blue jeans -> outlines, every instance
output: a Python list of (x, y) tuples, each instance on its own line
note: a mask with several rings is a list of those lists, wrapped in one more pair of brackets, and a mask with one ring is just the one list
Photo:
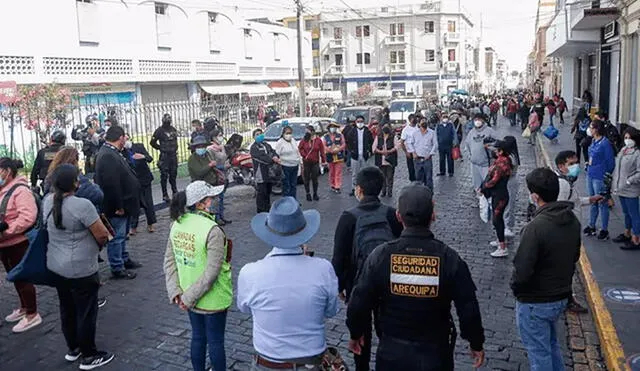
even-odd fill
[(296, 198), (297, 183), (298, 171), (298, 166), (282, 166), (283, 173), (282, 186), (282, 197), (290, 196)]
[(123, 216), (121, 217), (115, 216), (108, 219), (114, 231), (115, 235), (112, 240), (108, 242), (107, 247), (108, 258), (111, 269), (114, 272), (124, 270), (124, 263), (129, 260), (129, 255), (126, 249), (126, 239), (129, 226), (129, 217)]
[(553, 126), (553, 121), (554, 115), (549, 115), (549, 121), (551, 126)]
[(207, 344), (209, 348), (209, 359), (214, 371), (222, 370), (226, 370), (226, 356), (224, 344), (224, 339), (227, 311), (218, 312), (209, 314), (200, 314), (189, 311), (189, 317), (192, 329), (191, 348), (191, 360), (194, 371), (205, 371)]
[(423, 183), (426, 186), (433, 192), (433, 166), (432, 159), (428, 159), (422, 160), (414, 159), (415, 170), (416, 174), (416, 181)]
[(640, 236), (640, 203), (638, 198), (631, 198), (619, 196), (620, 202), (624, 216), (625, 222), (625, 229), (632, 231), (633, 235)]
[[(595, 229), (597, 219), (600, 213), (601, 215), (602, 230), (608, 231), (609, 213), (609, 209), (606, 198), (599, 203), (591, 204), (590, 209), (590, 221), (589, 226)], [(597, 195), (604, 191), (605, 188), (603, 180), (598, 180), (587, 177), (587, 188), (589, 196)]]
[(516, 322), (523, 345), (526, 347), (531, 371), (561, 371), (565, 370), (563, 357), (557, 337), (556, 323), (564, 312), (568, 302), (567, 298), (559, 301), (546, 303), (526, 303), (516, 302)]
[[(225, 211), (224, 204), (224, 195), (225, 191), (223, 193), (219, 194), (219, 204), (218, 215), (217, 215), (219, 219), (224, 219), (224, 209)], [(224, 166), (217, 166), (217, 169), (221, 171), (224, 174), (226, 174), (226, 170)]]

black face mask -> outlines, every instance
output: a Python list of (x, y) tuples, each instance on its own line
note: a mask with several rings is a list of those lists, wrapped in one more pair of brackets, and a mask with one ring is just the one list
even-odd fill
[(424, 129), (428, 128), (428, 124), (426, 123), (422, 123), (421, 122), (420, 127)]
[(309, 141), (311, 138), (311, 133), (306, 133), (304, 136), (304, 140), (307, 141)]
[(390, 134), (391, 130), (389, 128), (385, 128), (382, 130), (384, 134)]

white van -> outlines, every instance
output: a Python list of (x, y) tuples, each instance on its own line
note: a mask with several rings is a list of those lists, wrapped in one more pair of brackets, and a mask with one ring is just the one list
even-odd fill
[(390, 116), (390, 122), (394, 128), (399, 128), (404, 127), (405, 124), (408, 123), (408, 118), (410, 114), (414, 114), (419, 111), (423, 113), (426, 108), (426, 102), (419, 98), (401, 98), (399, 99), (395, 99), (391, 102), (389, 106)]

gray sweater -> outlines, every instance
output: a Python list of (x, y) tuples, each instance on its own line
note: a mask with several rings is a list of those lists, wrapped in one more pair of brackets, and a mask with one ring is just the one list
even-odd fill
[(619, 153), (616, 159), (616, 165), (613, 174), (613, 179), (611, 188), (614, 195), (631, 198), (636, 198), (640, 196), (640, 150), (636, 148), (631, 149), (623, 148)]
[(490, 162), (489, 153), (485, 147), (484, 140), (489, 137), (497, 139), (495, 131), (490, 127), (486, 125), (479, 129), (474, 127), (468, 134), (464, 142), (464, 149), (469, 153), (471, 164), (479, 166), (488, 167)]

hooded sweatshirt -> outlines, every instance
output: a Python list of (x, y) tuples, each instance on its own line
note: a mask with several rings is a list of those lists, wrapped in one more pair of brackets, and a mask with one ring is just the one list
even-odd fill
[(14, 190), (8, 202), (4, 220), (9, 228), (0, 234), (0, 248), (16, 245), (27, 240), (27, 237), (23, 234), (32, 227), (36, 222), (38, 214), (38, 208), (34, 196), (29, 187), (29, 184), (26, 177), (22, 176), (18, 176), (10, 182), (4, 185), (0, 190), (0, 200), (3, 200), (9, 190), (16, 184), (21, 183), (27, 185), (27, 187), (19, 187)]
[(511, 288), (518, 301), (524, 303), (540, 303), (553, 302), (569, 298), (572, 292), (572, 279), (577, 261), (580, 255), (581, 239), (580, 223), (573, 211), (574, 203), (563, 201), (549, 203), (539, 208), (536, 212), (534, 218), (523, 230), (518, 250), (514, 260), (514, 270), (511, 282)]
[(470, 160), (473, 165), (488, 167), (489, 165), (489, 153), (485, 147), (484, 140), (489, 137), (497, 139), (496, 132), (485, 124), (479, 129), (475, 127), (468, 133), (465, 142), (465, 147), (470, 154)]

